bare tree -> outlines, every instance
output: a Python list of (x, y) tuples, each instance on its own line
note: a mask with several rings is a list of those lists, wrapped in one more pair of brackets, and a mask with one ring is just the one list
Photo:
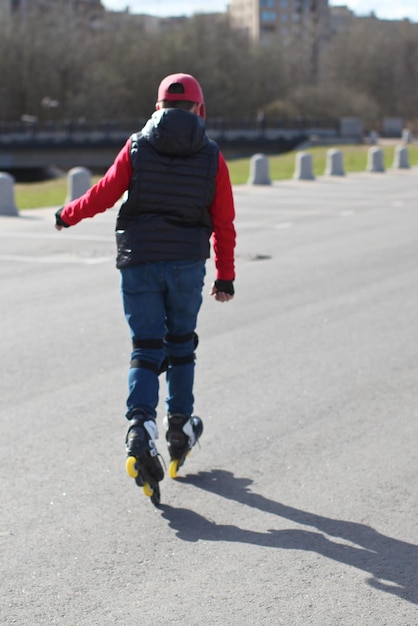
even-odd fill
[(23, 15), (2, 15), (0, 22), (0, 121), (19, 120), (23, 114), (43, 120), (84, 118), (89, 121), (118, 120), (139, 120), (147, 117), (154, 107), (157, 85), (164, 75), (180, 71), (195, 74), (204, 86), (208, 115), (214, 117), (255, 119), (257, 111), (263, 109), (268, 115), (340, 118), (345, 115), (355, 115), (372, 120), (395, 114), (413, 121), (416, 117), (418, 74), (418, 25), (407, 22), (386, 22), (374, 18), (354, 19), (351, 26), (331, 40), (316, 59), (316, 74), (309, 73), (311, 48), (300, 46), (298, 41), (278, 41), (268, 46), (257, 46), (231, 27), (226, 16), (197, 15), (164, 32), (148, 32), (140, 16), (104, 14), (99, 22), (93, 22), (77, 10), (77, 3), (57, 0), (46, 11), (38, 10), (36, 4)]

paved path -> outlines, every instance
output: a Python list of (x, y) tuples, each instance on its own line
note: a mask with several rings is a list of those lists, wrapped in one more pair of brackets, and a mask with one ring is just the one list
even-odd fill
[[(178, 481), (163, 480), (161, 509), (155, 509), (124, 472), (124, 405), (130, 346), (119, 297), (113, 238), (114, 210), (62, 233), (53, 231), (53, 209), (23, 212), (20, 218), (0, 218), (0, 465), (1, 625), (159, 625), (412, 626), (418, 623), (418, 482), (417, 478), (418, 392), (418, 171), (412, 170), (278, 183), (270, 188), (236, 188), (238, 247), (236, 300), (224, 306), (205, 297), (199, 327), (196, 412), (206, 421), (201, 448), (193, 450)], [(210, 260), (206, 292), (214, 276)], [(159, 450), (167, 457), (162, 431)]]

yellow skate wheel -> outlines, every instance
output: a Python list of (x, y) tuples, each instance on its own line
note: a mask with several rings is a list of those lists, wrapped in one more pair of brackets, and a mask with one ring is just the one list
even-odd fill
[(143, 486), (143, 490), (144, 494), (148, 497), (152, 497), (154, 493), (154, 491), (152, 487), (151, 487), (149, 483), (145, 483)]
[(169, 465), (169, 476), (173, 479), (175, 479), (177, 476), (178, 471), (179, 467), (179, 461), (176, 459), (172, 459)]
[(126, 464), (125, 465), (127, 473), (130, 477), (135, 479), (138, 475), (138, 471), (136, 463), (136, 458), (132, 456), (128, 456), (126, 460)]

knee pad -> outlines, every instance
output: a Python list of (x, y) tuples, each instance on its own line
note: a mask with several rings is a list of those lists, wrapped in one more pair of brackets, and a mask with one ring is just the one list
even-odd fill
[(196, 356), (194, 352), (193, 353), (183, 356), (178, 357), (174, 356), (169, 356), (167, 359), (169, 367), (170, 366), (177, 366), (184, 365), (195, 362)]
[[(193, 331), (193, 332), (183, 335), (179, 335), (167, 334), (165, 339), (167, 343), (178, 344), (186, 343), (192, 341), (194, 349), (196, 349), (198, 342), (198, 337), (197, 333)], [(189, 364), (195, 362), (196, 356), (194, 352), (186, 355), (178, 356), (168, 355), (167, 360), (167, 366), (177, 366)]]
[(130, 367), (131, 369), (135, 368), (139, 368), (146, 369), (158, 374), (160, 373), (160, 368), (156, 363), (149, 361), (145, 359), (139, 359), (135, 358), (130, 361)]
[(158, 350), (163, 349), (163, 339), (143, 339), (133, 338), (132, 342), (133, 350), (140, 349), (144, 349), (151, 350), (153, 349)]
[[(152, 339), (154, 338), (145, 339), (133, 338), (132, 343), (133, 350), (150, 350), (163, 351), (163, 339)], [(130, 368), (140, 368), (147, 369), (156, 373), (159, 374), (160, 370), (160, 366), (154, 362), (146, 358), (140, 356), (137, 358), (133, 358), (130, 363)]]
[(167, 334), (165, 338), (167, 342), (176, 344), (183, 343), (193, 340), (194, 348), (195, 349), (197, 348), (199, 341), (198, 334), (194, 331), (184, 335), (179, 335)]

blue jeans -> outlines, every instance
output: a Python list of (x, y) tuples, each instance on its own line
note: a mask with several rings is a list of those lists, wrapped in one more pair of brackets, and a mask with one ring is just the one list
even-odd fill
[(159, 397), (159, 373), (162, 363), (168, 358), (168, 368), (166, 374), (167, 389), (166, 408), (169, 413), (179, 413), (189, 416), (193, 414), (194, 353), (195, 346), (193, 334), (197, 324), (197, 317), (201, 305), (205, 273), (205, 260), (194, 260), (192, 261), (172, 261), (152, 262), (121, 269), (121, 290), (125, 315), (133, 342), (133, 348), (128, 379), (127, 417), (130, 418), (138, 409), (155, 418)]

